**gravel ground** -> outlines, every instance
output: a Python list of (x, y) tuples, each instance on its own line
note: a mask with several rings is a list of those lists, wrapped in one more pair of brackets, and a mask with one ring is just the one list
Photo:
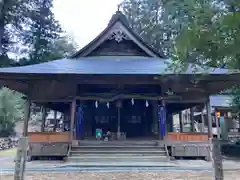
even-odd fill
[[(137, 172), (112, 173), (100, 173), (94, 172), (96, 173), (38, 173), (30, 174), (26, 175), (26, 180), (67, 180), (65, 179), (72, 180), (90, 180), (92, 179), (97, 180), (120, 180), (124, 179), (135, 180), (211, 180), (211, 173), (209, 172), (161, 172), (157, 173)], [(228, 171), (224, 173), (224, 180), (237, 180), (239, 175), (240, 175), (240, 171)], [(7, 175), (2, 174), (0, 177), (0, 180), (13, 180), (13, 176), (5, 174)]]

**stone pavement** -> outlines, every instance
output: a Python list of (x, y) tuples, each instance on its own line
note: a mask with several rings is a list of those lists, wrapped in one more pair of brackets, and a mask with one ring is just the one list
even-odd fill
[[(72, 180), (86, 180), (90, 179), (103, 180), (120, 180), (124, 179), (139, 180), (211, 180), (212, 176), (211, 172), (196, 172), (187, 171), (183, 172), (120, 172), (116, 173), (110, 172), (85, 172), (63, 173), (30, 173), (25, 176), (26, 180), (67, 180), (65, 179)], [(239, 179), (240, 171), (228, 171), (224, 172), (224, 180), (235, 180)], [(11, 180), (13, 179), (13, 175), (11, 174), (1, 174), (0, 179), (1, 180)]]
[[(154, 166), (169, 167), (193, 168), (198, 168), (211, 169), (212, 165), (212, 163), (201, 160), (175, 160), (175, 161), (154, 163), (155, 164), (145, 162), (141, 163), (138, 163), (139, 166), (148, 167)], [(34, 161), (30, 162), (27, 162), (27, 168), (32, 168), (30, 169), (39, 168), (46, 168), (69, 167), (73, 166), (77, 167), (84, 164), (81, 164), (81, 162), (77, 163), (72, 163), (60, 161)], [(223, 162), (223, 166), (224, 170), (240, 170), (240, 161), (236, 160), (224, 160)], [(1, 158), (0, 159), (1, 163), (0, 164), (0, 169), (9, 168), (14, 168), (14, 158), (12, 157), (3, 157)], [(128, 167), (133, 167), (137, 165), (133, 162), (128, 163)], [(121, 166), (121, 163), (114, 163), (116, 164), (111, 164), (117, 166)], [(86, 164), (85, 162), (85, 167), (91, 166), (91, 163)], [(100, 166), (104, 166), (104, 164), (102, 163), (98, 165)]]

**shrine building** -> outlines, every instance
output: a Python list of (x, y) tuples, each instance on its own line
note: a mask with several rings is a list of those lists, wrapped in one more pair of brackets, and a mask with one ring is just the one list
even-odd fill
[[(188, 142), (207, 142), (212, 135), (210, 122), (208, 133), (200, 132), (195, 132), (192, 125), (192, 132), (173, 132), (172, 115), (186, 109), (204, 104), (210, 109), (209, 97), (239, 82), (240, 74), (226, 69), (214, 68), (200, 69), (195, 72), (191, 65), (184, 71), (177, 73), (167, 68), (171, 60), (165, 57), (164, 53), (156, 50), (129, 27), (127, 19), (121, 12), (117, 11), (112, 17), (107, 26), (97, 37), (75, 54), (68, 58), (32, 65), (18, 67), (0, 68), (0, 85), (24, 93), (27, 101), (26, 106), (24, 136), (28, 136), (30, 148), (33, 156), (46, 155), (58, 155), (69, 156), (72, 148), (76, 146), (81, 146), (82, 142), (96, 141), (96, 134), (100, 129), (103, 134), (107, 131), (111, 131), (112, 136), (108, 143), (122, 141), (135, 142), (139, 141), (150, 142), (158, 142), (169, 148), (174, 144), (188, 144)], [(63, 132), (27, 132), (27, 124), (31, 102), (59, 112), (64, 113), (64, 121), (70, 129)]]

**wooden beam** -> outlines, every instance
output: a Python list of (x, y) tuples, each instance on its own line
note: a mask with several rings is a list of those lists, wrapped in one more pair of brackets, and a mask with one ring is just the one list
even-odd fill
[(58, 111), (54, 110), (54, 126), (53, 131), (55, 132), (57, 127), (58, 121), (57, 116), (57, 112)]
[(203, 109), (202, 108), (201, 114), (201, 118), (202, 124), (201, 128), (202, 132), (205, 132), (205, 121)]
[(182, 111), (180, 111), (179, 114), (179, 120), (180, 128), (180, 132), (183, 132), (183, 127), (184, 127), (182, 115)]
[(73, 98), (68, 98), (70, 99), (33, 99), (32, 102), (37, 103), (62, 103), (60, 102), (65, 103), (71, 103)]
[(42, 107), (42, 117), (41, 128), (41, 132), (44, 132), (45, 130), (46, 119), (47, 113), (46, 107)]
[(71, 136), (70, 134), (71, 143), (72, 145), (73, 137), (74, 123), (75, 119), (76, 109), (76, 99), (74, 99), (73, 101), (72, 99), (71, 108), (70, 123), (70, 128)]
[(194, 132), (194, 108), (192, 108), (194, 107), (190, 108), (190, 114), (191, 128), (191, 132)]

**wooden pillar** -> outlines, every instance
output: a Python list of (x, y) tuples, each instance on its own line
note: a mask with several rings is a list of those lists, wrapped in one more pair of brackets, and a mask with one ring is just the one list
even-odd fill
[(190, 122), (191, 126), (191, 132), (194, 132), (195, 130), (194, 123), (195, 125), (194, 118), (194, 108), (192, 108), (194, 107), (190, 108), (190, 120), (191, 124)]
[(24, 180), (24, 176), (26, 164), (27, 157), (28, 145), (28, 137), (27, 139), (28, 133), (28, 124), (30, 116), (30, 102), (27, 98), (25, 102), (24, 119), (23, 135), (24, 136), (19, 139), (19, 143), (17, 151), (17, 153), (15, 161), (15, 165), (14, 180)]
[(169, 125), (168, 132), (173, 132), (174, 128), (173, 129), (174, 124), (173, 119), (173, 114), (168, 114), (167, 117), (167, 122), (169, 122), (168, 125)]
[(213, 138), (212, 125), (212, 121), (211, 108), (209, 100), (206, 105), (207, 114), (207, 118), (208, 122), (207, 120), (208, 124), (208, 138), (211, 139)]
[(57, 126), (58, 123), (57, 120), (58, 122), (57, 117), (57, 111), (54, 111), (54, 126), (53, 130), (55, 133)]
[(240, 112), (238, 115), (238, 121), (239, 127), (238, 128), (238, 132), (240, 132)]
[(158, 105), (156, 100), (154, 100), (152, 101), (153, 113), (153, 118), (152, 131), (155, 137), (156, 136), (158, 135), (158, 123), (159, 125), (158, 120)]
[(42, 117), (41, 128), (41, 132), (44, 132), (45, 130), (46, 116), (47, 114), (46, 109), (47, 108), (43, 107), (42, 112)]
[(205, 132), (205, 122), (204, 111), (204, 107), (201, 112), (201, 123), (202, 121), (201, 130), (203, 132)]
[[(163, 99), (162, 98), (161, 105), (161, 106), (164, 110), (163, 118), (164, 130), (165, 131), (163, 137), (161, 137), (161, 133), (160, 135), (161, 139), (164, 139), (167, 135), (168, 130), (167, 126), (168, 128), (167, 121), (166, 106), (165, 100)], [(160, 133), (160, 131), (158, 132)]]
[(73, 132), (74, 134), (74, 125), (76, 110), (76, 99), (74, 99), (71, 104), (70, 111), (71, 115), (70, 113), (70, 136), (71, 144), (73, 141), (74, 137)]
[(220, 123), (219, 122), (220, 120), (217, 115), (218, 112), (215, 108), (214, 110), (214, 115), (216, 123), (217, 134), (217, 138), (220, 139), (220, 124), (219, 126)]
[(212, 127), (212, 117), (211, 110), (210, 101), (208, 101), (206, 106), (207, 108), (208, 126), (208, 135), (209, 139), (210, 153), (210, 158), (212, 162), (213, 176), (212, 180), (223, 180), (223, 168), (222, 164), (221, 147), (220, 142), (218, 140), (214, 140), (213, 138)]
[(120, 128), (121, 124), (121, 121), (120, 123), (121, 119), (121, 113), (120, 109), (121, 111), (122, 102), (119, 100), (118, 100), (116, 105), (117, 107), (118, 116), (117, 119), (118, 120), (117, 123), (117, 139), (119, 140), (121, 137), (121, 126)]
[(183, 128), (184, 124), (183, 124), (182, 111), (180, 111), (179, 114), (179, 120), (180, 128), (180, 132), (183, 132)]

